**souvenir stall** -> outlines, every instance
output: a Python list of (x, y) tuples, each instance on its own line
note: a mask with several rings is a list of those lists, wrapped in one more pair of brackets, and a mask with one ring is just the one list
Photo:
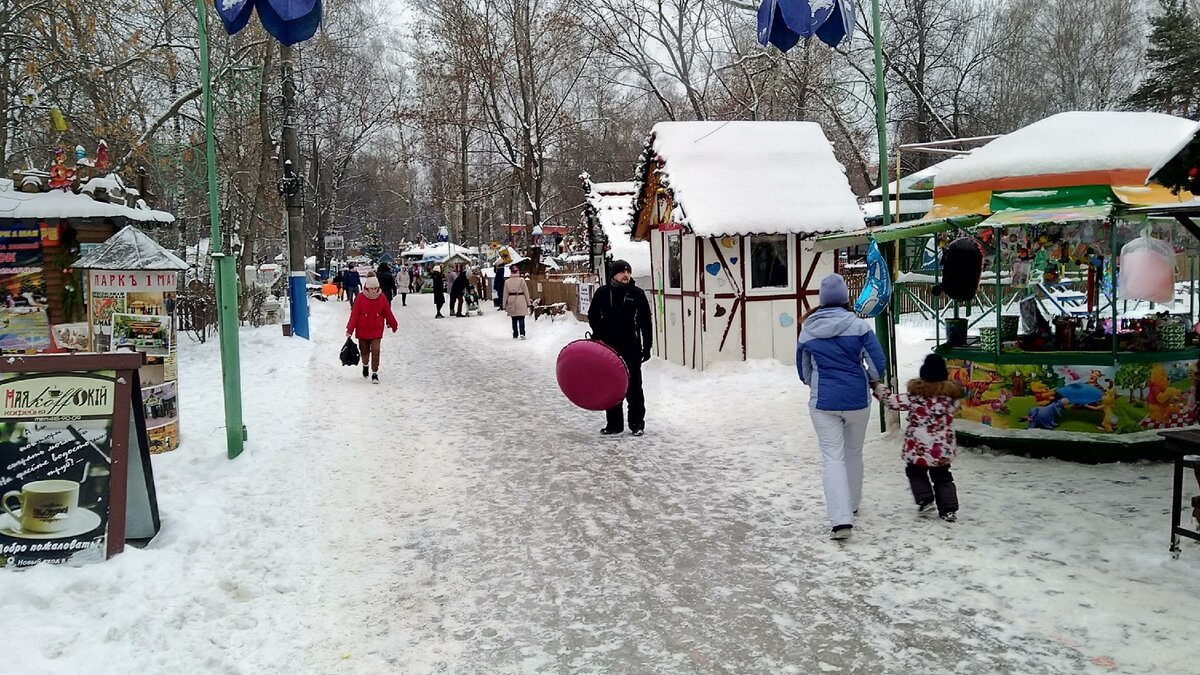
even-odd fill
[(652, 284), (650, 288), (656, 328), (654, 347), (659, 358), (701, 370), (718, 361), (768, 358), (794, 365), (799, 322), (805, 313), (816, 306), (821, 279), (834, 270), (834, 257), (814, 251), (812, 242), (821, 234), (861, 229), (864, 219), (845, 174), (820, 126), (810, 122), (665, 122), (654, 125), (637, 170), (638, 196), (633, 216), (633, 240), (649, 242)]
[(151, 453), (174, 451), (180, 440), (177, 388), (177, 361), (178, 357), (176, 305), (179, 273), (188, 269), (188, 265), (135, 227), (127, 226), (114, 236), (78, 261), (74, 266), (87, 272), (88, 339), (89, 351), (102, 352), (128, 350), (143, 353), (144, 361), (138, 372)]
[(1198, 240), (1173, 221), (1148, 219), (1137, 207), (1184, 202), (1192, 196), (1145, 183), (1148, 169), (1194, 125), (1185, 119), (1150, 113), (1077, 113), (1056, 115), (1003, 137), (945, 166), (935, 180), (933, 208), (927, 219), (890, 228), (878, 236), (893, 239), (936, 234), (941, 263), (932, 270), (941, 294), (935, 298), (939, 320), (931, 322), (936, 351), (946, 358), (951, 374), (967, 391), (955, 428), (963, 441), (1018, 447), (1028, 452), (1068, 451), (1085, 461), (1105, 458), (1114, 448), (1161, 442), (1156, 430), (1190, 425), (1197, 420), (1193, 381), (1199, 352), (1195, 334), (1195, 274), (1176, 275), (1176, 266), (1190, 271)]
[(125, 186), (117, 175), (107, 173), (107, 150), (102, 144), (95, 158), (88, 157), (81, 147), (76, 149), (73, 166), (59, 149), (49, 172), (31, 169), (14, 172), (11, 178), (0, 178), (0, 319), (0, 351), (24, 353), (86, 349), (86, 324), (82, 323), (84, 313), (83, 278), (73, 264), (80, 254), (111, 237), (121, 226), (133, 222), (146, 227), (169, 227), (175, 220), (171, 214), (149, 208), (134, 189)]

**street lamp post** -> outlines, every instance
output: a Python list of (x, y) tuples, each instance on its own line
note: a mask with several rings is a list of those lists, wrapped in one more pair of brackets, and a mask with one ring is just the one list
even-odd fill
[(207, 8), (205, 0), (196, 0), (197, 8), (199, 52), (204, 110), (207, 184), (210, 215), (210, 236), (218, 311), (219, 340), (221, 356), (227, 448), (227, 455), (231, 460), (242, 453), (247, 434), (242, 415), (240, 380), (240, 350), (238, 335), (236, 259), (221, 252), (218, 190), (216, 174), (215, 137), (213, 126), (213, 106), (211, 88), (210, 60), (207, 31)]

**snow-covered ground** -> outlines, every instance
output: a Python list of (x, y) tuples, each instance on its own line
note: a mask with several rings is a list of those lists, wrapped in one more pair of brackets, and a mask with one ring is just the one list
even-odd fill
[[(1106, 673), (1194, 673), (1200, 546), (1187, 541), (1179, 561), (1167, 556), (1170, 466), (1146, 463), (1091, 466), (965, 451), (954, 468), (963, 507), (958, 524), (917, 519), (902, 471), (897, 437), (872, 433), (867, 450), (866, 495), (854, 539), (844, 544), (827, 540), (818, 457), (805, 407), (807, 393), (790, 368), (769, 361), (726, 365), (702, 374), (653, 360), (647, 367), (648, 435), (600, 438), (602, 415), (574, 409), (557, 391), (552, 366), (559, 347), (587, 329), (572, 320), (529, 322), (529, 341), (512, 341), (506, 317), (488, 309), (483, 318), (434, 320), (429, 295), (396, 307), (402, 330), (383, 339), (383, 384), (374, 387), (337, 361), (347, 304), (313, 304), (313, 342), (280, 337), (278, 327), (244, 331), (241, 344), (249, 450), (235, 462), (225, 459), (217, 344), (185, 344), (181, 352), (182, 448), (153, 459), (164, 530), (149, 546), (82, 569), (45, 566), (0, 574), (0, 672), (9, 673)], [(927, 347), (918, 329), (900, 326), (904, 376), (911, 374)]]

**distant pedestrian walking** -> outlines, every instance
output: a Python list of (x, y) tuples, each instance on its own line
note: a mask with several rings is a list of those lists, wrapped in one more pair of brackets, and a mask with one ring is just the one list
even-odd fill
[(466, 291), (469, 285), (470, 278), (467, 270), (460, 270), (452, 281), (450, 291), (450, 315), (464, 318), (463, 308)]
[(342, 300), (344, 296), (343, 282), (344, 278), (343, 272), (339, 270), (332, 279), (332, 283), (334, 283), (337, 290), (337, 296), (338, 300)]
[(445, 301), (445, 280), (440, 266), (434, 266), (430, 275), (433, 290), (434, 302), (437, 312), (435, 318), (444, 318), (441, 311)]
[(845, 539), (850, 536), (862, 493), (863, 469), (862, 451), (869, 417), (870, 391), (881, 378), (886, 368), (883, 351), (870, 325), (849, 310), (849, 294), (844, 280), (839, 274), (830, 274), (821, 281), (819, 296), (820, 307), (808, 315), (803, 322), (797, 346), (796, 364), (800, 379), (810, 387), (809, 410), (822, 458), (824, 492), (832, 539)]
[(353, 268), (349, 268), (344, 272), (343, 279), (343, 284), (345, 288), (347, 300), (353, 304), (360, 291), (362, 280), (358, 272)]
[(498, 312), (504, 309), (503, 298), (503, 292), (505, 281), (505, 267), (502, 263), (498, 263), (494, 268), (493, 291), (493, 302)]
[[(645, 402), (642, 381), (641, 365), (652, 357), (653, 326), (650, 306), (644, 291), (635, 285), (630, 264), (623, 260), (615, 260), (609, 268), (610, 282), (598, 289), (592, 299), (587, 318), (594, 338), (603, 342), (618, 352), (627, 366), (629, 379), (625, 400), (628, 404), (628, 426), (635, 436), (643, 436), (645, 425)], [(619, 403), (606, 411), (606, 426), (600, 431), (604, 435), (620, 434), (624, 429), (623, 403)]]
[(875, 386), (876, 395), (890, 409), (908, 412), (904, 443), (901, 455), (906, 464), (905, 472), (919, 513), (930, 513), (935, 505), (940, 518), (949, 522), (955, 522), (959, 508), (956, 486), (950, 468), (957, 451), (956, 437), (952, 425), (954, 415), (961, 405), (963, 390), (959, 384), (949, 380), (946, 363), (940, 355), (929, 354), (919, 370), (919, 377), (907, 382), (907, 394), (893, 395), (883, 383)]
[(381, 262), (376, 271), (376, 275), (379, 281), (381, 291), (390, 303), (396, 294), (397, 286), (395, 278), (392, 273), (390, 266), (385, 262)]
[(389, 303), (380, 290), (380, 285), (377, 277), (371, 276), (364, 283), (363, 291), (354, 302), (346, 329), (347, 337), (357, 336), (362, 362), (362, 374), (364, 378), (370, 376), (373, 383), (379, 383), (378, 373), (380, 362), (380, 350), (385, 324), (395, 333), (398, 325)]
[(529, 314), (530, 300), (528, 286), (525, 280), (521, 275), (517, 267), (511, 267), (512, 274), (505, 282), (503, 288), (503, 302), (504, 308), (511, 320), (513, 339), (525, 339), (525, 318)]
[(412, 278), (406, 267), (401, 267), (397, 277), (397, 288), (402, 300), (402, 306), (406, 306), (407, 293), (411, 292)]

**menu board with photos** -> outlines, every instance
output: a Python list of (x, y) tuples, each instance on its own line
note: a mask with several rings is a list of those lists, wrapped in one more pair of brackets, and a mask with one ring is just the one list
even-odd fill
[(43, 265), (42, 231), (38, 224), (15, 222), (0, 227), (0, 352), (33, 352), (45, 350), (51, 346), (46, 289)]
[(0, 525), (0, 567), (23, 567), (43, 562), (75, 565), (105, 560), (123, 549), (126, 539), (147, 540), (157, 534), (159, 523), (137, 372), (143, 358), (139, 354), (88, 354), (20, 357), (0, 362)]
[(104, 352), (123, 350), (137, 351), (145, 355), (146, 361), (140, 372), (143, 389), (142, 398), (146, 405), (144, 413), (153, 454), (174, 450), (179, 444), (179, 426), (177, 392), (176, 272), (139, 270), (127, 271), (89, 270), (88, 279), (89, 305), (89, 328), (93, 351)]

